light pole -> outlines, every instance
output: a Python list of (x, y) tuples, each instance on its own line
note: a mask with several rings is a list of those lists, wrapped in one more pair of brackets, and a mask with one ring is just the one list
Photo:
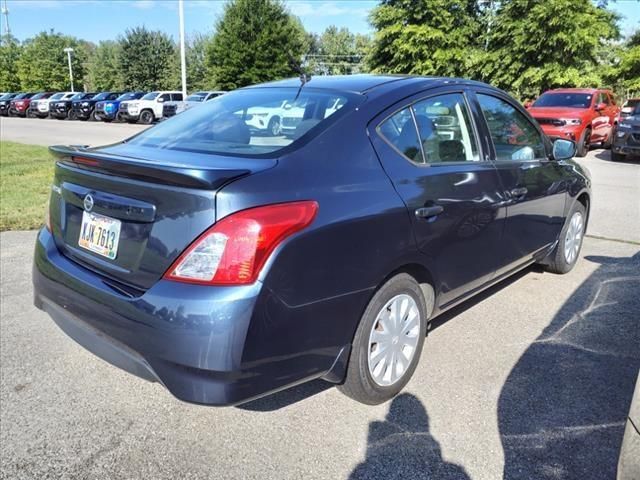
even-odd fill
[(64, 48), (64, 52), (68, 53), (67, 54), (68, 60), (69, 73), (71, 86), (71, 92), (74, 92), (73, 77), (72, 67), (71, 60), (71, 53), (74, 51), (73, 48), (67, 47), (69, 48)]
[(186, 99), (187, 94), (186, 77), (186, 69), (185, 46), (184, 21), (184, 4), (183, 0), (178, 0), (179, 12), (179, 23), (180, 45), (181, 72), (181, 77), (183, 98)]

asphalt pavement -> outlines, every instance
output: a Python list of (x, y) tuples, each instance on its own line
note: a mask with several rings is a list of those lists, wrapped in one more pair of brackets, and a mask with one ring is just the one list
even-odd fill
[(2, 140), (46, 146), (63, 144), (64, 145), (85, 145), (96, 146), (114, 143), (134, 135), (144, 130), (150, 126), (125, 123), (111, 123), (87, 121), (76, 121), (52, 119), (43, 119), (8, 117), (0, 117), (0, 136)]
[(108, 365), (69, 340), (46, 315), (32, 307), (31, 262), (35, 232), (0, 233), (0, 479), (301, 479), (580, 479), (613, 480), (625, 421), (640, 361), (640, 162), (612, 163), (606, 151), (596, 150), (580, 161), (592, 171), (595, 196), (589, 234), (611, 240), (587, 237), (577, 267), (568, 275), (553, 275), (532, 267), (437, 319), (427, 340), (421, 362), (403, 394), (391, 402), (374, 407), (357, 404), (320, 380), (237, 408), (209, 408), (181, 403), (157, 384), (148, 383)]

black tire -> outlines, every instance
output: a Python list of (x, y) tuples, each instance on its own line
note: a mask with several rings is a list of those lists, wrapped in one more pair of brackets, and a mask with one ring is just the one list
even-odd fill
[[(549, 258), (546, 268), (549, 272), (560, 274), (565, 274), (572, 270), (580, 257), (580, 253), (584, 238), (587, 221), (587, 214), (585, 206), (576, 200), (575, 204), (567, 218), (559, 237), (557, 246)], [(579, 246), (575, 257), (570, 261), (567, 260), (565, 253), (565, 244), (567, 240), (567, 233), (570, 227), (571, 221), (576, 212), (582, 214), (582, 228)]]
[(90, 114), (88, 120), (93, 122), (97, 122), (100, 121), (96, 114), (95, 108)]
[(585, 157), (589, 151), (590, 143), (591, 131), (590, 127), (584, 130), (580, 140), (579, 141), (577, 146), (576, 157)]
[(611, 150), (610, 156), (612, 161), (617, 162), (625, 160), (625, 155), (623, 154), (618, 153)]
[[(410, 275), (403, 273), (391, 278), (377, 291), (370, 301), (361, 319), (355, 334), (344, 383), (337, 387), (342, 393), (359, 402), (370, 405), (380, 404), (391, 399), (401, 391), (410, 379), (414, 372), (419, 361), (427, 331), (428, 313), (432, 311), (434, 299), (433, 291), (430, 287), (428, 305), (420, 285)], [(388, 386), (382, 386), (375, 382), (369, 370), (368, 362), (369, 350), (369, 336), (377, 321), (378, 315), (389, 301), (400, 294), (406, 294), (414, 300), (419, 310), (419, 329), (417, 343), (413, 356), (404, 373), (396, 382)]]
[(611, 149), (613, 137), (615, 133), (614, 129), (612, 129), (609, 134), (606, 140), (602, 142), (602, 148), (605, 149)]
[(153, 112), (150, 110), (143, 110), (140, 114), (140, 115), (139, 119), (142, 124), (148, 125), (152, 124), (155, 118)]
[(280, 118), (276, 116), (277, 117), (272, 117), (268, 125), (268, 131), (271, 135), (272, 136), (277, 136), (281, 134), (282, 128), (281, 122)]

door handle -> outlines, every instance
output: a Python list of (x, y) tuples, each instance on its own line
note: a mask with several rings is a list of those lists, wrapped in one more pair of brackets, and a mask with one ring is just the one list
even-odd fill
[(442, 206), (436, 205), (437, 206), (426, 207), (422, 207), (415, 210), (416, 217), (426, 219), (439, 215), (444, 210)]
[(521, 197), (525, 196), (528, 192), (528, 189), (525, 187), (516, 187), (518, 188), (514, 188), (509, 192), (512, 197)]

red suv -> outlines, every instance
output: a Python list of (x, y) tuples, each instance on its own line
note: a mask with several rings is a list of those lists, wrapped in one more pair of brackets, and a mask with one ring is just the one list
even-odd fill
[(620, 110), (611, 91), (602, 89), (588, 89), (568, 88), (551, 90), (544, 93), (532, 104), (527, 106), (530, 113), (539, 123), (546, 135), (572, 139), (577, 142), (577, 156), (584, 157), (587, 153), (591, 144), (601, 143), (605, 149), (610, 147), (614, 129)]

